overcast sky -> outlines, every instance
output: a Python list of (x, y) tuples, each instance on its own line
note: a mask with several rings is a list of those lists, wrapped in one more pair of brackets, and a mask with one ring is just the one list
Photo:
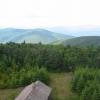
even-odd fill
[(0, 0), (0, 27), (11, 27), (24, 28), (49, 27), (59, 26), (70, 27), (75, 26), (90, 27), (99, 26), (100, 24), (100, 0)]

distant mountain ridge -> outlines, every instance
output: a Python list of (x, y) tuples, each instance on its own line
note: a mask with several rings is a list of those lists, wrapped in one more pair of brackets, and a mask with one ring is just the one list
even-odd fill
[(80, 36), (82, 37), (78, 37), (66, 40), (60, 42), (59, 44), (69, 45), (76, 46), (92, 46), (90, 45), (96, 46), (100, 46), (100, 36)]
[[(77, 46), (88, 46), (92, 45), (96, 46), (100, 46), (100, 36), (84, 36), (76, 37), (60, 33), (53, 32), (46, 29), (39, 29), (41, 28), (33, 29), (22, 29), (10, 28), (6, 28), (4, 29), (0, 29), (0, 43), (14, 42), (21, 43), (25, 40), (26, 43), (38, 43), (40, 42), (44, 44), (55, 44), (53, 45), (60, 44), (68, 45)], [(87, 30), (85, 33), (87, 32), (87, 34), (88, 34)]]
[(36, 43), (41, 42), (45, 44), (51, 43), (51, 42), (63, 39), (69, 39), (73, 37), (74, 36), (71, 36), (67, 35), (54, 32), (49, 31), (44, 29), (20, 29), (10, 28), (6, 28), (4, 29), (0, 29), (0, 41), (1, 43), (12, 42), (16, 42), (20, 43), (24, 41), (24, 40), (28, 43)]

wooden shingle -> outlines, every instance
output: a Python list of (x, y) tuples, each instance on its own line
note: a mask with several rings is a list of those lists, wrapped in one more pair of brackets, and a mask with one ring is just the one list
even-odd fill
[(51, 93), (51, 91), (52, 89), (43, 83), (39, 81), (36, 81), (33, 85), (33, 83), (25, 87), (24, 89), (15, 100), (48, 100)]

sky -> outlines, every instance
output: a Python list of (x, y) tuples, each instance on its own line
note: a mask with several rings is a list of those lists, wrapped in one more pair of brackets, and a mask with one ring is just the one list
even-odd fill
[(59, 26), (64, 27), (90, 27), (99, 27), (100, 25), (100, 0), (0, 0), (0, 28), (3, 27), (9, 27), (26, 28), (32, 28), (49, 27), (55, 27)]

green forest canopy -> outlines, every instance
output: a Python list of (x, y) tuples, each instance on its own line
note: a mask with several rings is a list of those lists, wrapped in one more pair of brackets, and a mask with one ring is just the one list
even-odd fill
[(19, 44), (15, 43), (9, 43), (5, 44), (0, 44), (0, 84), (0, 88), (8, 88), (15, 87), (24, 86), (28, 84), (32, 81), (34, 81), (38, 79), (42, 81), (47, 84), (49, 84), (49, 76), (48, 71), (51, 72), (63, 72), (74, 71), (75, 68), (76, 70), (76, 67), (86, 67), (99, 68), (100, 62), (100, 47), (92, 47), (94, 46), (86, 47), (71, 46), (55, 45), (42, 45), (41, 43), (37, 44), (29, 44), (23, 43)]

